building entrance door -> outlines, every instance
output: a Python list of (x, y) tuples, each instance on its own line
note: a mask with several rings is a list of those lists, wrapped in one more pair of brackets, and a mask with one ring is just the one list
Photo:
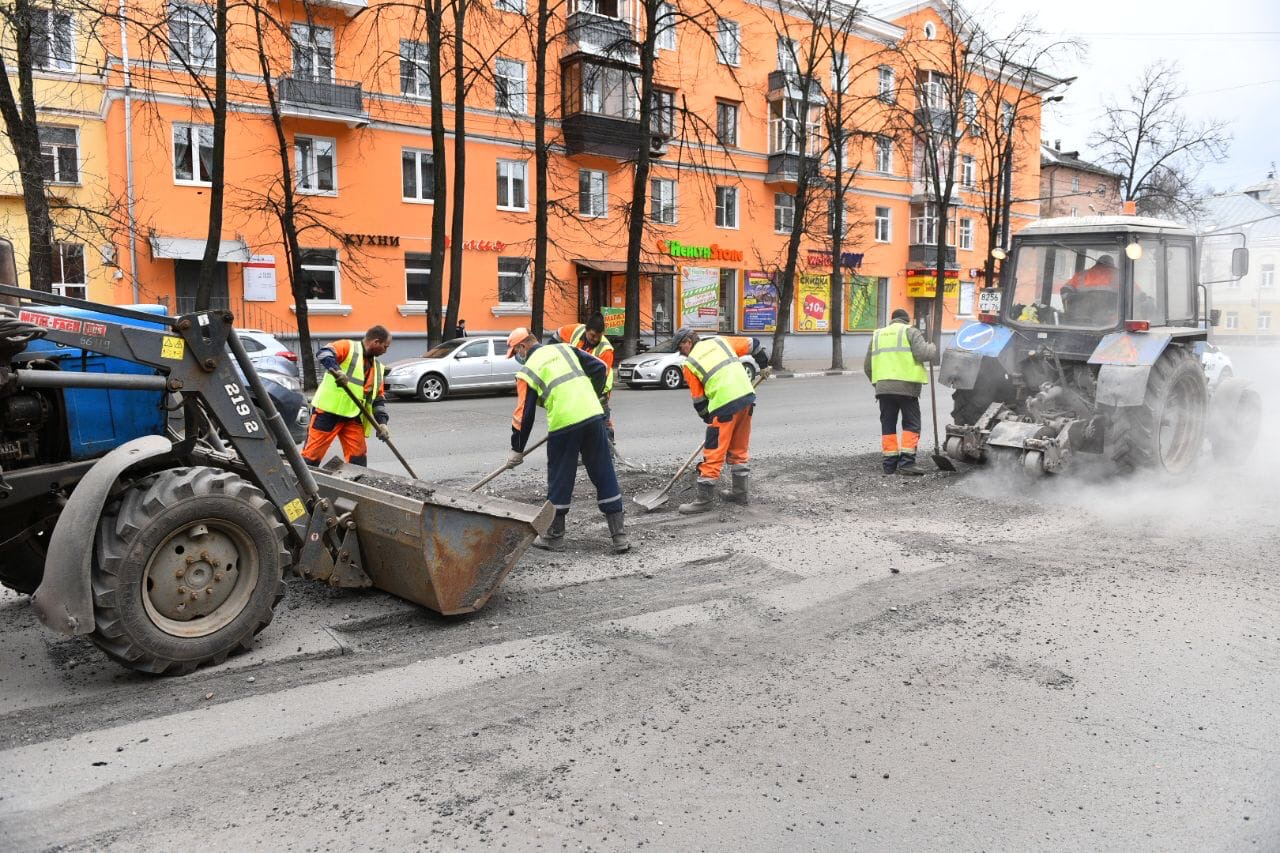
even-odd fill
[[(195, 312), (201, 262), (189, 260), (175, 260), (175, 291), (177, 299), (176, 314)], [(214, 286), (211, 295), (209, 308), (214, 309), (229, 309), (228, 280), (227, 263), (221, 262), (216, 265)]]
[(608, 306), (609, 273), (592, 270), (581, 270), (579, 274), (579, 294), (578, 321), (584, 323), (594, 313)]

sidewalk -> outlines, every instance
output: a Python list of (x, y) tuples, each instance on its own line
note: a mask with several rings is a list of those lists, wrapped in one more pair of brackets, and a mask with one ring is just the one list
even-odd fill
[(842, 375), (863, 375), (862, 362), (863, 357), (860, 352), (856, 357), (846, 355), (844, 359), (845, 370), (830, 370), (831, 361), (829, 357), (822, 359), (787, 358), (785, 369), (773, 372), (774, 378), (808, 378), (829, 375), (837, 376)]

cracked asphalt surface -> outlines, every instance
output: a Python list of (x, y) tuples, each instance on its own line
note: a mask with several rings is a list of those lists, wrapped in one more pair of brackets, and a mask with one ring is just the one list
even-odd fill
[[(752, 506), (689, 518), (673, 511), (628, 511), (634, 550), (614, 557), (583, 478), (565, 553), (528, 552), (483, 612), (463, 619), (437, 617), (378, 592), (346, 593), (297, 580), (251, 653), (181, 679), (145, 679), (112, 667), (89, 644), (45, 633), (20, 596), (0, 598), (0, 849), (480, 849), (699, 849), (1280, 850), (1280, 630), (1275, 558), (1280, 542), (1280, 464), (1262, 452), (1244, 470), (1219, 471), (1208, 462), (1187, 482), (1089, 472), (1037, 481), (977, 469), (910, 480), (877, 475), (875, 404), (861, 375), (768, 382), (755, 417)], [(394, 405), (392, 425), (414, 467), (449, 485), (468, 485), (503, 460), (510, 396)], [(620, 475), (628, 495), (662, 484), (701, 434), (685, 393), (617, 391), (614, 405), (623, 453), (649, 470)], [(493, 482), (493, 495), (539, 500), (545, 474), (540, 456)], [(1275, 448), (1277, 395), (1267, 394), (1267, 447)], [(392, 457), (376, 447), (372, 465), (394, 472)]]

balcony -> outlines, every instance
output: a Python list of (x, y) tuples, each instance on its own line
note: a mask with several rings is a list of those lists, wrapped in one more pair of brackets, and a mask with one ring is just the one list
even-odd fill
[(355, 127), (367, 125), (370, 119), (363, 107), (362, 89), (359, 83), (347, 81), (321, 80), (300, 76), (282, 76), (276, 80), (277, 95), (282, 115), (293, 117), (337, 121)]
[(639, 52), (635, 31), (628, 21), (580, 9), (569, 14), (566, 24), (567, 40), (577, 51), (591, 55), (611, 59), (632, 65), (639, 66)]
[(358, 13), (368, 8), (366, 0), (310, 0), (311, 4), (315, 6), (332, 8), (341, 11), (348, 17), (352, 17)]
[(820, 161), (818, 156), (807, 155), (803, 158), (794, 153), (781, 152), (768, 155), (765, 184), (794, 184), (798, 182), (802, 169), (807, 164), (810, 181), (814, 181), (818, 176)]
[[(912, 265), (920, 265), (932, 268), (937, 266), (936, 261), (937, 254), (936, 245), (928, 244), (909, 244), (909, 250), (908, 263)], [(950, 267), (956, 264), (956, 251), (955, 247), (948, 246), (946, 250), (946, 264)]]
[(603, 156), (622, 161), (634, 161), (638, 156), (642, 139), (639, 119), (634, 120), (590, 113), (577, 113), (564, 116), (561, 123), (566, 152), (570, 156), (585, 154)]
[[(800, 101), (805, 99), (805, 82), (803, 76), (797, 73), (784, 71), (772, 71), (768, 77), (768, 87), (767, 98), (770, 102), (786, 99)], [(811, 106), (815, 105), (820, 106), (827, 102), (822, 87), (816, 78), (811, 77), (808, 83), (808, 102)]]

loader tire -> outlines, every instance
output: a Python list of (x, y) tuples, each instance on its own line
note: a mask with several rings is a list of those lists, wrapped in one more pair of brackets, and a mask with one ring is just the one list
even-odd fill
[(1200, 453), (1205, 435), (1208, 392), (1202, 368), (1193, 353), (1181, 347), (1171, 345), (1151, 367), (1143, 405), (1114, 408), (1107, 432), (1108, 455), (1123, 472), (1144, 468), (1174, 475), (1184, 474), (1193, 467)]
[(1227, 465), (1237, 465), (1246, 461), (1254, 451), (1259, 435), (1261, 420), (1261, 400), (1259, 394), (1247, 381), (1226, 376), (1215, 388), (1210, 406), (1209, 437), (1213, 455), (1216, 460)]
[(283, 574), (293, 559), (285, 544), (285, 526), (259, 488), (230, 472), (206, 466), (165, 471), (134, 483), (104, 513), (99, 525), (92, 579), (96, 628), (89, 638), (110, 657), (128, 668), (152, 674), (188, 674), (201, 665), (222, 663), (230, 654), (249, 649), (254, 636), (271, 621), (274, 608), (283, 595)]

